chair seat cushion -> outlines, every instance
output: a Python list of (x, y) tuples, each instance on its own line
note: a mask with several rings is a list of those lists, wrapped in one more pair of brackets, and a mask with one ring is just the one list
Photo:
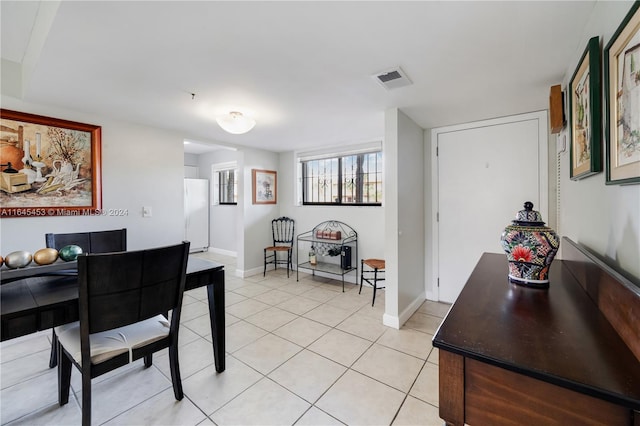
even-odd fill
[(272, 246), (265, 248), (265, 250), (270, 251), (287, 251), (291, 250), (291, 247), (287, 246)]
[[(90, 335), (91, 357), (92, 364), (98, 364), (123, 353), (130, 352), (130, 362), (132, 350), (162, 339), (169, 335), (170, 327), (169, 321), (162, 315), (158, 315), (149, 319), (133, 324), (118, 328), (97, 333)], [(78, 321), (54, 328), (60, 343), (79, 365), (81, 364), (80, 326)]]
[(374, 269), (376, 269), (380, 270), (385, 269), (385, 260), (381, 259), (365, 259), (364, 258), (363, 263)]

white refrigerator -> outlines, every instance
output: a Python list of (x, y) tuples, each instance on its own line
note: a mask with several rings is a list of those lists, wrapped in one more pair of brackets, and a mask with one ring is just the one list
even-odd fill
[(184, 211), (185, 233), (185, 240), (190, 241), (190, 252), (207, 251), (209, 246), (209, 181), (206, 179), (198, 179), (184, 178)]

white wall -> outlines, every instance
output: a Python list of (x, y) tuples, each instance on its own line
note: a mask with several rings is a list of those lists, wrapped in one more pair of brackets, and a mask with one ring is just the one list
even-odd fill
[[(237, 255), (238, 228), (238, 219), (241, 209), (241, 205), (216, 205), (210, 204), (210, 246), (212, 250), (221, 253), (232, 255)], [(197, 155), (197, 163), (199, 170), (199, 177), (205, 179), (209, 179), (211, 192), (218, 189), (213, 187), (212, 174), (212, 166), (216, 164), (232, 162), (238, 160), (238, 151), (222, 149), (208, 153)], [(213, 194), (210, 194), (210, 202), (213, 202)], [(242, 180), (242, 174), (239, 172), (239, 179)], [(242, 181), (237, 183), (242, 186)]]
[(396, 108), (385, 111), (385, 136), (383, 145), (384, 153), (384, 203), (385, 207), (384, 224), (385, 243), (384, 248), (384, 257), (386, 266), (385, 283), (386, 288), (385, 297), (385, 313), (383, 319), (384, 324), (397, 328), (401, 325), (399, 318), (398, 286), (399, 280), (399, 240), (398, 236), (399, 220), (399, 198), (397, 189), (399, 185), (399, 122), (398, 118), (399, 112)]
[(425, 221), (424, 152), (424, 130), (398, 109), (390, 109), (385, 112), (385, 140), (384, 144), (385, 154), (385, 247), (386, 273), (386, 303), (383, 321), (385, 325), (398, 328), (414, 313), (425, 299)]
[(398, 118), (399, 124), (398, 174), (399, 178), (398, 196), (399, 242), (399, 310), (401, 314), (406, 310), (412, 314), (425, 299), (425, 277), (424, 273), (425, 251), (424, 231), (425, 227), (424, 216), (425, 191), (424, 182), (424, 146), (423, 129), (399, 110)]
[(239, 210), (238, 221), (237, 248), (238, 256), (237, 261), (238, 275), (245, 276), (262, 274), (264, 263), (264, 248), (272, 244), (271, 220), (280, 216), (281, 196), (283, 192), (280, 185), (284, 181), (278, 172), (277, 179), (277, 204), (252, 204), (252, 170), (254, 169), (278, 171), (279, 161), (279, 155), (273, 152), (249, 148), (239, 148), (238, 163), (239, 176), (238, 203)]
[[(569, 134), (567, 133), (567, 151), (561, 154), (559, 219), (558, 230), (560, 234), (585, 245), (603, 257), (612, 266), (636, 282), (640, 284), (640, 185), (605, 185), (605, 172), (577, 181), (570, 181), (569, 176)], [(604, 56), (604, 48), (619, 25), (630, 9), (633, 2), (596, 2), (589, 22), (585, 28), (581, 45), (577, 46), (573, 57), (567, 67), (563, 82), (563, 91), (566, 89), (589, 39), (594, 36), (600, 35)], [(602, 159), (605, 159), (605, 146), (606, 140), (603, 135)], [(603, 123), (606, 123), (606, 113), (603, 101)]]
[[(44, 234), (49, 232), (60, 233), (127, 228), (128, 248), (137, 249), (180, 242), (183, 238), (183, 136), (176, 133), (115, 120), (105, 117), (40, 105), (29, 104), (13, 97), (1, 96), (2, 108), (102, 126), (102, 209), (124, 209), (129, 213), (125, 216), (17, 218), (0, 218), (0, 252), (3, 256), (15, 250), (27, 250), (33, 252), (45, 246)], [(142, 206), (152, 206), (152, 218), (142, 218)]]
[[(341, 221), (353, 228), (358, 234), (358, 269), (361, 258), (383, 258), (385, 242), (384, 237), (384, 208), (380, 206), (308, 206), (296, 205), (296, 191), (297, 179), (295, 166), (296, 161), (295, 152), (280, 153), (278, 182), (279, 190), (279, 197), (280, 215), (295, 219), (296, 235), (311, 230), (320, 223), (329, 220)], [(345, 275), (345, 282), (359, 282), (359, 277), (353, 272)], [(298, 255), (294, 252), (294, 264)], [(382, 194), (386, 204), (386, 194)]]

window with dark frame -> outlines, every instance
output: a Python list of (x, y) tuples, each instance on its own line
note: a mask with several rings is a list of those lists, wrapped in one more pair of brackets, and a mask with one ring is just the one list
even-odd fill
[(219, 204), (224, 205), (237, 205), (237, 173), (235, 169), (229, 169), (227, 170), (222, 170), (218, 171), (219, 189)]
[(374, 151), (372, 152), (302, 161), (302, 199), (304, 205), (368, 205), (379, 206), (382, 202), (382, 151)]

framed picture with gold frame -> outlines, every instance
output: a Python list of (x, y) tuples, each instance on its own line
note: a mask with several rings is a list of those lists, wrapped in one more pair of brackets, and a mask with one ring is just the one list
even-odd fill
[(277, 171), (252, 169), (252, 194), (253, 204), (277, 204)]
[(0, 218), (15, 217), (66, 216), (95, 215), (100, 212), (102, 202), (101, 189), (101, 126), (86, 124), (3, 109), (0, 110)]
[(593, 37), (589, 41), (569, 84), (570, 141), (570, 179), (575, 180), (587, 177), (602, 171), (601, 139), (602, 127), (601, 85), (600, 70), (600, 50), (599, 37)]
[(605, 48), (604, 59), (606, 112), (607, 124), (605, 133), (606, 137), (606, 184), (635, 184), (640, 183), (640, 1), (636, 1)]

